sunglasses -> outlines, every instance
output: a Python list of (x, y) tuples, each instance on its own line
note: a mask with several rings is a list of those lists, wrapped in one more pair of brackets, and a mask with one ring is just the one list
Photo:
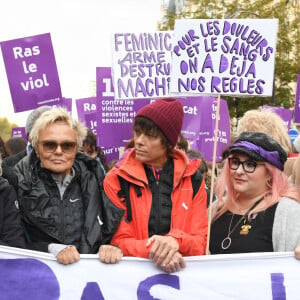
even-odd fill
[(52, 153), (56, 151), (58, 147), (59, 145), (60, 147), (62, 152), (65, 153), (72, 153), (75, 151), (77, 143), (68, 141), (60, 143), (58, 143), (54, 141), (40, 141), (42, 142), (38, 142), (42, 145), (44, 151), (48, 153)]

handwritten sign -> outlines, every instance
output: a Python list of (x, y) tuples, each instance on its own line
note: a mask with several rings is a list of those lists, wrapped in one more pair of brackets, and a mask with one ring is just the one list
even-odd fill
[(54, 54), (50, 33), (40, 35), (1, 42), (1, 47), (13, 103), (14, 111), (18, 112), (30, 110), (42, 105), (51, 105), (56, 104), (62, 96)]
[(272, 95), (277, 29), (278, 31), (278, 20), (274, 19), (236, 19), (224, 20), (193, 19), (189, 20), (176, 20), (175, 24), (173, 45), (172, 64), (170, 91), (173, 93), (200, 93), (214, 95), (220, 94), (235, 95), (245, 95), (268, 96)]
[(169, 94), (170, 70), (171, 66), (172, 34), (167, 32), (141, 33), (115, 33), (114, 38), (113, 67), (115, 95), (115, 99), (155, 98), (165, 96)]

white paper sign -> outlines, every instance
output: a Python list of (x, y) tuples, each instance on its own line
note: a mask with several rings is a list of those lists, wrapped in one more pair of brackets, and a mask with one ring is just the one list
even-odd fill
[(172, 38), (172, 33), (166, 31), (162, 32), (133, 33), (118, 33), (114, 34), (113, 57), (113, 77), (115, 93), (115, 99), (156, 98), (169, 95), (169, 89), (171, 62)]
[(182, 94), (191, 93), (215, 95), (219, 94), (223, 95), (256, 96), (271, 96), (273, 88), (274, 66), (278, 25), (278, 19), (231, 19), (227, 20), (221, 19), (212, 20), (206, 19), (193, 19), (189, 20), (176, 20), (174, 32), (170, 92)]

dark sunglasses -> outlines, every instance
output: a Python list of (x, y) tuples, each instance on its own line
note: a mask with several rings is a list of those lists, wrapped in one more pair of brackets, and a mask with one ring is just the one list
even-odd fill
[(67, 142), (58, 143), (54, 141), (40, 141), (42, 142), (38, 142), (42, 145), (44, 151), (48, 153), (52, 153), (56, 151), (58, 146), (60, 146), (62, 152), (65, 153), (72, 153), (75, 151), (77, 143), (73, 142), (65, 141)]

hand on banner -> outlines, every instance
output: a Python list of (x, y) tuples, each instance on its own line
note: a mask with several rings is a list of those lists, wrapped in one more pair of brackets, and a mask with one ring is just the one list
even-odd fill
[(122, 251), (119, 247), (112, 245), (102, 245), (99, 249), (99, 258), (101, 262), (106, 263), (113, 263), (111, 264), (117, 263), (120, 261), (123, 255)]
[(295, 257), (298, 259), (300, 259), (300, 245), (298, 245), (295, 249), (294, 254), (295, 252)]
[(179, 271), (187, 266), (181, 254), (177, 251), (173, 256), (171, 260), (168, 264), (164, 264), (164, 261), (160, 266), (162, 270), (168, 273), (173, 273)]
[(179, 247), (179, 245), (175, 238), (168, 236), (153, 235), (153, 236), (149, 238), (146, 244), (148, 248), (152, 243), (152, 247), (150, 251), (150, 258), (154, 261), (157, 266), (162, 266), (162, 264), (166, 265), (166, 266), (172, 261), (174, 254), (178, 251)]
[(57, 256), (57, 261), (62, 264), (67, 265), (67, 264), (71, 264), (78, 261), (80, 259), (80, 255), (75, 246), (69, 246), (60, 251), (59, 254)]

